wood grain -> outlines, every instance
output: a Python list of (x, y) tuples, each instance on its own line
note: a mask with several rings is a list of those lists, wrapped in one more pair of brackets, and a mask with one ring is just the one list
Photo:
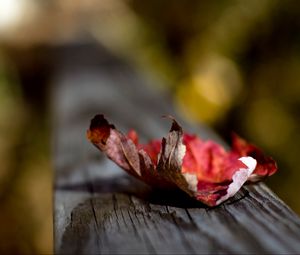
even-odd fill
[(55, 249), (57, 254), (206, 254), (230, 253), (239, 254), (260, 253), (277, 254), (300, 253), (300, 219), (284, 203), (262, 183), (245, 187), (233, 198), (217, 208), (209, 208), (179, 192), (170, 193), (152, 189), (122, 172), (118, 167), (108, 160), (86, 140), (85, 134), (91, 118), (97, 113), (103, 113), (124, 132), (132, 128), (137, 129), (143, 140), (167, 135), (170, 123), (159, 116), (170, 113), (177, 118), (186, 131), (195, 132), (206, 138), (219, 139), (212, 131), (207, 128), (189, 124), (174, 112), (168, 95), (151, 87), (126, 64), (113, 57), (103, 49), (90, 45), (81, 45), (57, 49), (56, 60), (59, 64), (52, 81), (51, 105), (53, 120), (53, 149), (55, 171), (54, 200)]

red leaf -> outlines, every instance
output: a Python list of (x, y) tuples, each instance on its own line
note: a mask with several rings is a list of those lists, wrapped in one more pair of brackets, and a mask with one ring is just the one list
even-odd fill
[[(228, 152), (218, 144), (212, 141), (204, 141), (194, 135), (184, 134), (180, 125), (171, 117), (173, 123), (167, 137), (161, 140), (153, 140), (146, 144), (139, 144), (137, 133), (133, 129), (125, 136), (106, 120), (103, 115), (97, 115), (92, 121), (87, 134), (89, 140), (112, 160), (130, 174), (152, 186), (166, 189), (179, 188), (196, 199), (210, 206), (214, 206), (219, 204), (231, 197), (238, 191), (247, 180), (253, 181), (254, 177), (268, 175), (275, 173), (274, 166), (275, 162), (268, 157), (264, 156), (259, 149), (236, 136), (233, 141), (233, 150)], [(256, 168), (256, 159), (259, 165)], [(253, 173), (255, 168), (255, 176)]]

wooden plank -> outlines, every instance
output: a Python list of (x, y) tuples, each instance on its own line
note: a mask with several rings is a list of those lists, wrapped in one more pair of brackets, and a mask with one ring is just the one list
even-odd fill
[(102, 49), (84, 45), (56, 50), (59, 56), (56, 60), (59, 66), (52, 81), (52, 94), (51, 98), (53, 114), (54, 166), (56, 171), (54, 208), (55, 248), (57, 254), (92, 254), (96, 253), (125, 254), (179, 254), (202, 253), (300, 253), (300, 221), (297, 215), (293, 212), (263, 184), (253, 185), (245, 187), (231, 200), (216, 208), (208, 208), (189, 198), (181, 192), (165, 193), (154, 191), (149, 187), (125, 174), (115, 165), (98, 152), (85, 138), (85, 133), (91, 118), (97, 113), (103, 113), (123, 131), (133, 128), (139, 132), (144, 140), (165, 135), (168, 131), (170, 123), (159, 118), (164, 114), (173, 114), (180, 122), (185, 130), (218, 140), (217, 136), (207, 128), (193, 126), (176, 116), (168, 98), (163, 92), (159, 93), (152, 88), (127, 65), (114, 58)]

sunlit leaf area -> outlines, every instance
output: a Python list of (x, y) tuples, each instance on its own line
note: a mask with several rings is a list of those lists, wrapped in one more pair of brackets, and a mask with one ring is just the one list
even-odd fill
[(253, 142), (278, 162), (279, 172), (266, 181), (269, 187), (296, 212), (300, 215), (300, 172), (299, 167), (300, 141), (300, 5), (298, 0), (233, 0), (207, 1), (153, 0), (149, 1), (129, 0), (76, 1), (66, 0), (0, 0), (0, 6), (0, 181), (0, 253), (27, 254), (48, 254), (53, 252), (53, 214), (52, 196), (53, 190), (52, 143), (51, 94), (52, 88), (50, 66), (55, 68), (56, 64), (50, 57), (52, 48), (82, 40), (90, 40), (109, 51), (115, 56), (130, 64), (142, 76), (151, 81), (152, 85), (169, 93), (178, 112), (196, 125), (205, 124), (215, 130), (228, 143), (232, 131)]

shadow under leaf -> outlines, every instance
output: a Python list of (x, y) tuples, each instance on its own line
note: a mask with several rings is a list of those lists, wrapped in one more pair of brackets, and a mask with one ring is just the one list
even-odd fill
[[(189, 196), (185, 193), (179, 189), (173, 190), (168, 190), (154, 189), (138, 180), (130, 176), (126, 175), (121, 175), (116, 177), (102, 178), (98, 178), (94, 180), (90, 181), (82, 182), (71, 184), (58, 185), (55, 189), (59, 190), (85, 192), (89, 192), (96, 195), (106, 193), (121, 193), (126, 194), (130, 196), (134, 196), (147, 202), (151, 204), (155, 204), (183, 208), (199, 208), (214, 209), (209, 207)], [(225, 202), (226, 206), (237, 202), (241, 200), (248, 195), (247, 191), (243, 188), (237, 195)]]

